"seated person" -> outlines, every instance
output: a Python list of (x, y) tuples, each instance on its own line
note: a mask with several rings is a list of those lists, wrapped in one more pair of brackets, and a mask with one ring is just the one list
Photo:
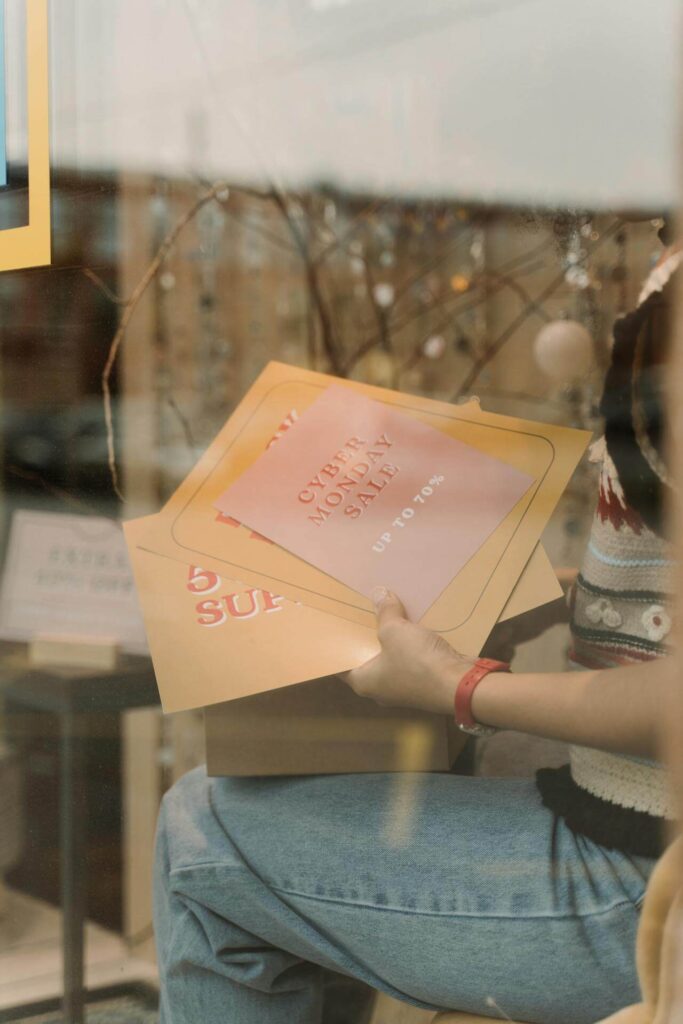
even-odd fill
[[(639, 999), (633, 947), (641, 902), (674, 809), (665, 774), (656, 759), (669, 684), (670, 546), (663, 534), (663, 506), (671, 485), (664, 458), (660, 390), (673, 285), (680, 256), (672, 253), (650, 278), (637, 309), (617, 322), (612, 360), (602, 400), (606, 435), (592, 449), (602, 463), (597, 505), (585, 561), (571, 591), (572, 673), (488, 673), (473, 691), (470, 712), (478, 724), (568, 741), (570, 764), (540, 771), (535, 779), (476, 778), (451, 774), (424, 774), (415, 781), (415, 807), (400, 844), (390, 832), (397, 777), (382, 774), (283, 778), (208, 778), (203, 768), (190, 773), (165, 796), (159, 821), (155, 889), (155, 925), (161, 974), (161, 1024), (315, 1024), (322, 1020), (326, 978), (334, 971), (424, 1008), (447, 1008), (528, 1021), (587, 1024)], [(387, 592), (376, 594), (381, 654), (346, 677), (356, 692), (384, 703), (452, 714), (455, 688), (473, 664), (435, 634), (407, 620), (399, 599)]]

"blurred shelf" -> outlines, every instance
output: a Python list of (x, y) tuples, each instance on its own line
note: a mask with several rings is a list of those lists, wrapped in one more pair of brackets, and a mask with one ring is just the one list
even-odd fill
[[(62, 915), (57, 907), (9, 889), (0, 923), (0, 1012), (17, 1006), (60, 997), (62, 992)], [(157, 978), (156, 968), (149, 961), (130, 956), (122, 937), (99, 926), (88, 923), (85, 929), (85, 985), (90, 990), (128, 983), (141, 982), (155, 986)]]

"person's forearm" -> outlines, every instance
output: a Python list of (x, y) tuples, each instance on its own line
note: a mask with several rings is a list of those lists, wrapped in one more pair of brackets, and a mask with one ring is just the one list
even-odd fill
[(601, 670), (547, 674), (543, 673), (491, 674), (479, 684), (473, 698), (472, 711), (477, 721), (498, 727), (524, 731), (541, 736), (615, 752), (643, 756), (656, 756), (669, 692), (670, 666), (666, 658), (657, 661)]
[(650, 757), (658, 755), (662, 725), (666, 718), (666, 705), (670, 695), (671, 658), (604, 670), (556, 673), (491, 673), (480, 682), (472, 697), (472, 713), (478, 722), (500, 728), (521, 731), (545, 737), (619, 753)]

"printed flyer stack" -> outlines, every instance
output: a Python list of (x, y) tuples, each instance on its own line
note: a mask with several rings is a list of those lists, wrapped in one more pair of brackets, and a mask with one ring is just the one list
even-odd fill
[[(485, 413), (476, 401), (456, 406), (336, 378), (270, 362), (193, 470), (158, 514), (127, 523), (125, 529), (164, 710), (214, 706), (222, 722), (236, 721), (245, 708), (253, 724), (271, 692), (292, 686), (293, 721), (301, 720), (301, 683), (325, 678), (363, 663), (378, 652), (371, 590), (385, 584), (400, 596), (411, 618), (442, 634), (460, 652), (477, 655), (496, 621), (557, 598), (561, 591), (538, 539), (590, 438), (585, 432)], [(347, 697), (339, 689), (339, 698), (348, 716)]]

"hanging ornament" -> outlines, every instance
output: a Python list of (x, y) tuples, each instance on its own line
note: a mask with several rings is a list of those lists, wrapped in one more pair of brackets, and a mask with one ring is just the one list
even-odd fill
[(168, 213), (166, 197), (159, 192), (156, 192), (152, 197), (150, 201), (150, 211), (152, 219), (158, 223), (164, 224)]
[(567, 253), (565, 259), (565, 280), (570, 287), (579, 290), (584, 290), (590, 286), (590, 277), (587, 267), (587, 252), (582, 243), (582, 236), (585, 237), (584, 230), (588, 226), (590, 236), (591, 224), (584, 224), (580, 230), (573, 231), (569, 240)]
[(576, 320), (562, 319), (549, 322), (540, 330), (534, 342), (534, 358), (542, 372), (555, 381), (567, 383), (584, 378), (593, 366), (593, 344), (590, 332)]
[(442, 357), (446, 349), (446, 341), (442, 334), (436, 334), (429, 337), (423, 344), (423, 353), (427, 358), (435, 360)]
[(394, 300), (395, 291), (393, 285), (387, 282), (383, 282), (375, 285), (373, 289), (373, 297), (378, 306), (385, 308), (390, 307)]
[(391, 354), (380, 349), (375, 349), (369, 353), (362, 363), (362, 379), (369, 384), (382, 387), (391, 387), (394, 381), (395, 367), (394, 359)]
[(484, 248), (485, 242), (483, 230), (479, 227), (474, 233), (472, 241), (470, 245), (470, 253), (474, 268), (479, 269), (484, 257)]
[(566, 282), (572, 287), (583, 290), (589, 287), (590, 283), (590, 278), (586, 269), (577, 265), (572, 265), (566, 270), (565, 277)]

